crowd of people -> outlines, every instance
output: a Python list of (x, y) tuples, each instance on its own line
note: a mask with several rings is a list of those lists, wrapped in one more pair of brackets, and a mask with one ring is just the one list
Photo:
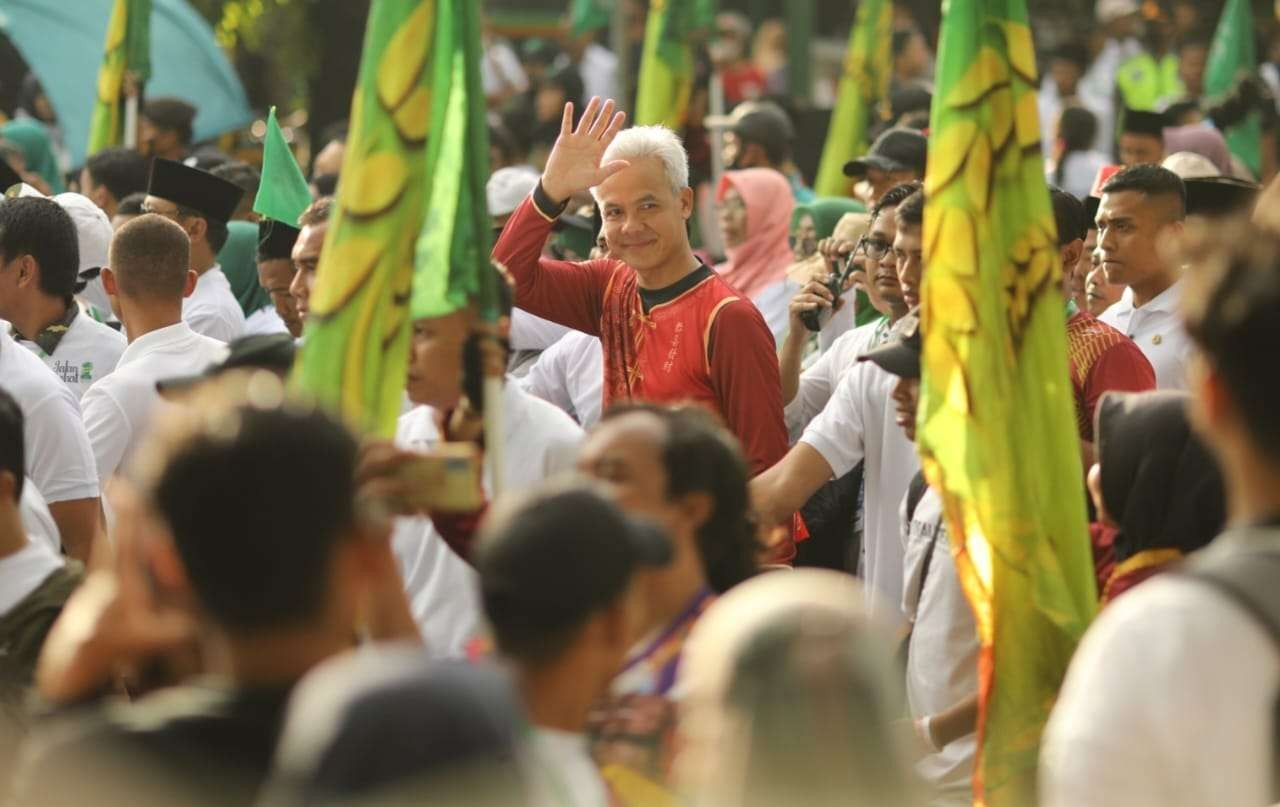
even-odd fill
[[(780, 30), (725, 14), (709, 53), (731, 114), (681, 131), (631, 124), (619, 103), (617, 58), (591, 36), (488, 43), (483, 67), (494, 169), (485, 190), (502, 311), (495, 329), (474, 306), (413, 322), (402, 413), (392, 440), (360, 434), (287, 383), (306, 338), (317, 274), (343, 270), (323, 254), (347, 154), (343, 126), (329, 130), (310, 164), (311, 203), (294, 223), (258, 219), (259, 170), (191, 140), (195, 106), (174, 97), (147, 100), (136, 147), (100, 150), (73, 173), (59, 169), (53, 134), (34, 117), (0, 126), (0, 794), (13, 805), (458, 803), (560, 805), (958, 805), (972, 803), (980, 717), (978, 625), (958, 573), (941, 491), (927, 484), (915, 444), (926, 330), (930, 40), (915, 27), (894, 28), (893, 103), (879, 110), (870, 145), (846, 158), (847, 193), (817, 196), (796, 163), (796, 111), (767, 97), (787, 88)], [(1280, 677), (1280, 418), (1280, 193), (1270, 135), (1259, 167), (1233, 156), (1222, 132), (1244, 108), (1273, 130), (1275, 69), (1242, 78), (1230, 100), (1204, 98), (1205, 18), (1186, 0), (1145, 24), (1133, 0), (1098, 0), (1095, 37), (1051, 51), (1039, 98), (1070, 377), (1077, 439), (1085, 476), (1062, 494), (1086, 507), (1100, 613), (1075, 654), (1041, 744), (1039, 786), (1044, 805), (1262, 805), (1276, 800), (1274, 712)], [(503, 378), (499, 401), (486, 401), (480, 376), (492, 364)], [(500, 404), (499, 435), (483, 412)]]

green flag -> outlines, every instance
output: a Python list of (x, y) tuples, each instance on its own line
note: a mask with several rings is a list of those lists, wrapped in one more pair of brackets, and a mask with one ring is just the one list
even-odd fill
[(412, 319), (444, 316), (475, 300), (485, 318), (491, 321), (498, 317), (496, 276), (489, 266), (493, 227), (486, 206), (485, 187), (489, 173), (485, 99), (479, 69), (482, 56), (478, 5), (468, 0), (451, 0), (440, 5), (433, 69), (433, 99), (430, 131), (434, 134), (427, 153), (427, 215), (417, 243), (411, 306)]
[(285, 139), (277, 120), (276, 107), (272, 106), (269, 113), (264, 141), (263, 162), (259, 189), (252, 209), (264, 217), (296, 226), (298, 217), (312, 201), (308, 185)]
[(886, 0), (864, 0), (859, 4), (855, 23), (851, 32), (836, 104), (832, 114), (815, 183), (815, 192), (820, 196), (849, 196), (850, 179), (843, 174), (843, 167), (846, 162), (864, 153), (868, 146), (867, 132), (878, 105), (886, 100), (892, 71), (891, 40), (892, 4)]
[[(1210, 52), (1204, 80), (1205, 95), (1216, 96), (1230, 91), (1241, 75), (1255, 73), (1258, 65), (1256, 56), (1251, 5), (1247, 0), (1227, 0), (1217, 27)], [(1240, 124), (1227, 128), (1225, 135), (1231, 153), (1245, 164), (1257, 177), (1261, 173), (1261, 124), (1258, 112), (1251, 112)]]
[[(329, 222), (305, 328), (301, 358), (295, 370), (297, 384), (323, 402), (340, 410), (351, 423), (384, 436), (393, 434), (404, 391), (410, 335), (408, 312), (415, 243), (422, 225), (427, 188), (426, 147), (433, 93), (447, 93), (447, 87), (432, 87), (432, 57), (437, 40), (437, 4), (431, 0), (374, 0), (370, 7), (360, 67), (350, 113), (350, 128), (338, 192)], [(460, 0), (440, 0), (443, 6)]]
[(589, 32), (606, 28), (611, 24), (612, 0), (572, 0), (570, 8), (570, 25), (572, 35), (576, 37)]
[(90, 124), (90, 133), (86, 154), (91, 155), (105, 148), (120, 145), (123, 141), (124, 114), (123, 109), (123, 92), (126, 73), (132, 73), (140, 84), (149, 79), (151, 71), (150, 42), (151, 0), (115, 0), (108, 24), (104, 47), (103, 59), (97, 80), (95, 102)]
[(652, 0), (649, 6), (638, 78), (636, 105), (634, 120), (639, 125), (662, 124), (678, 132), (684, 127), (695, 74), (693, 37), (696, 33), (710, 28), (714, 21), (715, 0)]
[(957, 571), (975, 617), (980, 642), (975, 805), (1034, 805), (1039, 739), (1074, 649), (1096, 609), (1096, 588), (1084, 499), (1084, 479), (1069, 376), (1060, 262), (1054, 218), (1044, 176), (1038, 115), (1036, 63), (1025, 0), (948, 0), (944, 3), (925, 189), (922, 381), (917, 438), (924, 473), (942, 498)]

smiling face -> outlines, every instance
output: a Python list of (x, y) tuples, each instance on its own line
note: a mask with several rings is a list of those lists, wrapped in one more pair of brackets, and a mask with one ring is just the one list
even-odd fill
[(678, 193), (673, 190), (660, 160), (654, 156), (633, 161), (629, 166), (610, 177), (596, 189), (604, 224), (603, 232), (611, 256), (628, 264), (642, 277), (648, 272), (662, 267), (677, 259), (689, 250), (686, 222), (692, 213), (693, 197), (691, 189), (685, 188)]

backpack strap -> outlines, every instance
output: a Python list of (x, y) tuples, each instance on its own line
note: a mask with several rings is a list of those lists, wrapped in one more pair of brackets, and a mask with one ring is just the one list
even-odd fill
[(907, 522), (909, 523), (914, 518), (915, 512), (924, 495), (927, 491), (929, 486), (922, 470), (917, 472), (910, 482), (907, 494), (906, 507)]
[[(1264, 628), (1280, 652), (1280, 545), (1272, 544), (1226, 551), (1201, 553), (1177, 572), (1183, 576), (1199, 581), (1213, 588), (1250, 616), (1254, 622)], [(1280, 696), (1272, 711), (1271, 801), (1280, 800)]]

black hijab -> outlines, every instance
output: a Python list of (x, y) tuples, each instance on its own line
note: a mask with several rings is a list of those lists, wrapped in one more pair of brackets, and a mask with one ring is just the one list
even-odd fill
[(1096, 424), (1103, 504), (1111, 518), (1120, 526), (1114, 543), (1117, 563), (1147, 549), (1172, 548), (1187, 554), (1208, 544), (1221, 530), (1225, 520), (1224, 488), (1216, 463), (1191, 430), (1187, 415), (1188, 395), (1175, 392), (1122, 393), (1112, 392), (1104, 394), (1097, 407)]

